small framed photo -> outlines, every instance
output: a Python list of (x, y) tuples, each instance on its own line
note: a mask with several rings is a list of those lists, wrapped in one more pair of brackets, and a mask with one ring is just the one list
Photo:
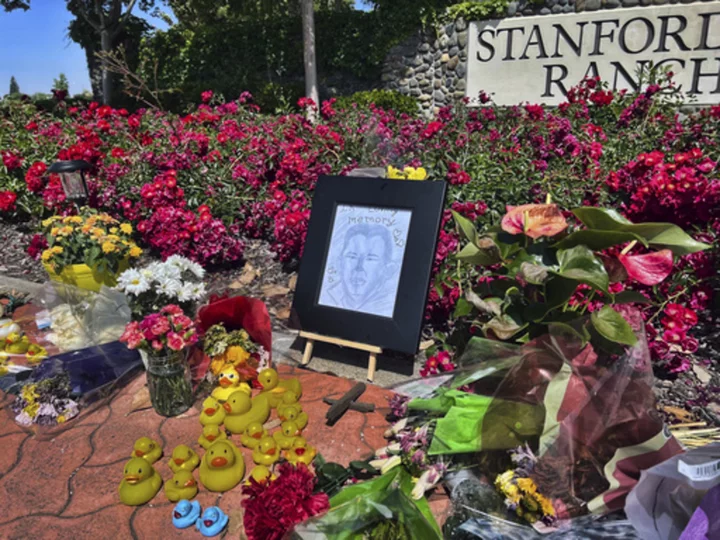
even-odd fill
[(445, 182), (411, 181), (376, 178), (323, 176), (319, 179), (314, 192), (312, 211), (293, 304), (293, 321), (301, 330), (412, 354), (417, 352), (442, 213), (446, 187)]

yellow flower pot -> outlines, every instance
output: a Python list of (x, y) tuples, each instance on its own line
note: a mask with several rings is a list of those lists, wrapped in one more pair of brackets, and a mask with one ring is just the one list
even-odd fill
[(56, 273), (50, 265), (43, 263), (44, 266), (49, 276), (50, 280), (63, 283), (74, 286), (79, 288), (98, 292), (103, 284), (111, 288), (117, 284), (117, 278), (120, 273), (129, 268), (129, 261), (126, 259), (119, 263), (119, 269), (117, 273), (101, 272), (84, 264), (71, 265), (64, 268), (62, 272)]

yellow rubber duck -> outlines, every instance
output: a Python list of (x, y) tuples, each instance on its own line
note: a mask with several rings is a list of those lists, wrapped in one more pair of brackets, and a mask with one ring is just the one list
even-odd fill
[(300, 430), (304, 429), (307, 425), (309, 419), (307, 413), (303, 412), (300, 404), (297, 400), (293, 392), (286, 392), (277, 408), (278, 417), (283, 421), (294, 421)]
[(25, 335), (21, 336), (19, 332), (11, 332), (5, 339), (5, 352), (18, 355), (20, 354), (24, 354), (28, 351), (30, 344), (28, 337)]
[(285, 451), (285, 458), (294, 465), (301, 463), (308, 465), (312, 462), (317, 453), (315, 448), (308, 446), (306, 440), (302, 437), (297, 437), (290, 450)]
[(230, 440), (215, 442), (206, 452), (202, 460), (200, 467), (199, 474), (201, 482), (209, 491), (218, 492), (225, 492), (235, 487), (242, 479), (244, 475), (245, 469), (243, 457), (240, 451)]
[(254, 462), (258, 465), (272, 466), (280, 457), (280, 453), (277, 448), (277, 444), (272, 437), (266, 437), (261, 440), (257, 447), (253, 450), (252, 457)]
[(226, 401), (232, 393), (241, 390), (250, 396), (251, 392), (251, 387), (246, 383), (240, 381), (240, 376), (234, 366), (228, 365), (220, 372), (218, 376), (219, 386), (214, 389), (211, 395), (216, 399), (222, 401)]
[(144, 504), (148, 502), (155, 496), (162, 486), (162, 478), (148, 461), (139, 457), (134, 457), (127, 462), (124, 469), (124, 476), (119, 486), (118, 490), (121, 502), (126, 505), (135, 506)]
[(268, 437), (268, 433), (259, 422), (253, 422), (248, 425), (246, 430), (240, 436), (240, 440), (242, 445), (247, 448), (254, 449), (259, 445), (261, 438)]
[(131, 457), (143, 458), (151, 464), (160, 459), (162, 455), (162, 448), (158, 443), (147, 437), (140, 437), (134, 444), (133, 450), (131, 454)]
[(198, 440), (199, 445), (206, 450), (213, 444), (218, 441), (228, 440), (227, 433), (218, 426), (214, 424), (209, 424), (203, 427), (202, 433)]
[(302, 391), (300, 383), (298, 379), (286, 379), (280, 380), (277, 371), (271, 368), (266, 368), (259, 373), (257, 381), (263, 389), (261, 394), (267, 394), (271, 408), (276, 408), (281, 402), (286, 391), (292, 392), (298, 400), (302, 396)]
[(224, 425), (227, 430), (234, 434), (239, 434), (244, 432), (250, 424), (256, 422), (262, 425), (266, 422), (270, 415), (270, 406), (265, 395), (261, 394), (252, 399), (248, 394), (241, 390), (233, 393), (223, 405), (227, 413), (224, 421)]
[(33, 365), (38, 364), (48, 357), (47, 350), (43, 347), (34, 343), (31, 343), (26, 353), (26, 357), (28, 364)]
[(168, 500), (172, 502), (176, 502), (182, 499), (190, 500), (196, 496), (198, 492), (198, 485), (191, 472), (186, 470), (179, 470), (170, 479), (165, 482), (164, 492)]
[(205, 426), (210, 424), (221, 425), (225, 418), (226, 412), (218, 400), (211, 396), (210, 396), (204, 400), (202, 404), (202, 412), (199, 418), (201, 425)]
[(273, 438), (281, 449), (288, 450), (292, 448), (296, 438), (300, 436), (302, 432), (298, 427), (296, 423), (292, 421), (286, 421), (281, 424), (281, 429), (273, 434)]
[(172, 471), (176, 473), (182, 470), (191, 472), (198, 467), (200, 460), (199, 456), (189, 447), (186, 445), (179, 445), (173, 450), (171, 459), (169, 462), (169, 466)]
[(261, 484), (268, 481), (272, 481), (276, 479), (276, 475), (273, 474), (269, 468), (264, 465), (256, 465), (251, 471), (245, 485), (251, 485), (249, 479), (252, 478), (257, 482)]

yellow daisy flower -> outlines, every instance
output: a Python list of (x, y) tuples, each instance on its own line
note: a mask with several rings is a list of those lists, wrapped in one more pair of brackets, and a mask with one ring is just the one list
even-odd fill
[(66, 236), (72, 234), (73, 230), (74, 230), (73, 227), (69, 226), (64, 226), (60, 229), (59, 234), (59, 235)]
[(124, 223), (120, 225), (120, 229), (123, 233), (128, 234), (132, 234), (133, 230), (132, 226), (128, 223)]
[(57, 422), (60, 423), (62, 423), (66, 422), (66, 417), (63, 415), (59, 415), (57, 418)]
[(118, 228), (116, 227), (111, 227), (109, 230), (110, 233), (112, 234), (116, 234), (118, 232)]
[(52, 258), (53, 254), (53, 252), (49, 249), (48, 249), (42, 252), (41, 259), (43, 262), (47, 262)]
[(58, 234), (61, 228), (57, 227), (52, 227), (50, 231), (50, 234), (53, 236), (59, 235)]
[(134, 246), (130, 248), (129, 252), (129, 256), (134, 258), (139, 257), (142, 253), (142, 249), (137, 246)]
[(114, 234), (111, 234), (106, 237), (106, 240), (116, 243), (121, 241), (120, 237)]
[(103, 237), (105, 235), (105, 231), (102, 229), (97, 227), (92, 229), (92, 234), (97, 238)]
[(71, 216), (68, 218), (70, 223), (78, 224), (82, 224), (83, 222), (83, 218), (80, 216)]
[(102, 251), (107, 254), (115, 252), (117, 250), (117, 246), (113, 243), (107, 241), (102, 244)]

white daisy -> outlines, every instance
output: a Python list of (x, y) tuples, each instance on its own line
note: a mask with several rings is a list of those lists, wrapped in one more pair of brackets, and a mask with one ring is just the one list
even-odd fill
[(179, 297), (179, 292), (183, 289), (182, 285), (179, 280), (173, 279), (164, 278), (158, 282), (157, 290), (158, 294), (164, 295), (171, 298)]
[(186, 302), (194, 299), (193, 290), (193, 284), (186, 284), (177, 292), (177, 297), (180, 302)]
[(166, 261), (166, 262), (158, 265), (157, 274), (158, 279), (169, 279), (180, 280), (182, 272), (181, 268), (174, 264), (170, 262)]
[(199, 264), (195, 262), (191, 261), (190, 260), (187, 269), (198, 278), (201, 279), (204, 277), (205, 273), (205, 269)]
[(190, 284), (190, 288), (192, 299), (196, 301), (202, 299), (206, 293), (206, 289), (204, 283), (198, 283), (196, 284)]
[(124, 281), (124, 289), (126, 293), (136, 294), (136, 296), (149, 290), (150, 288), (150, 283), (143, 273), (144, 272), (132, 271), (131, 275), (126, 277)]

